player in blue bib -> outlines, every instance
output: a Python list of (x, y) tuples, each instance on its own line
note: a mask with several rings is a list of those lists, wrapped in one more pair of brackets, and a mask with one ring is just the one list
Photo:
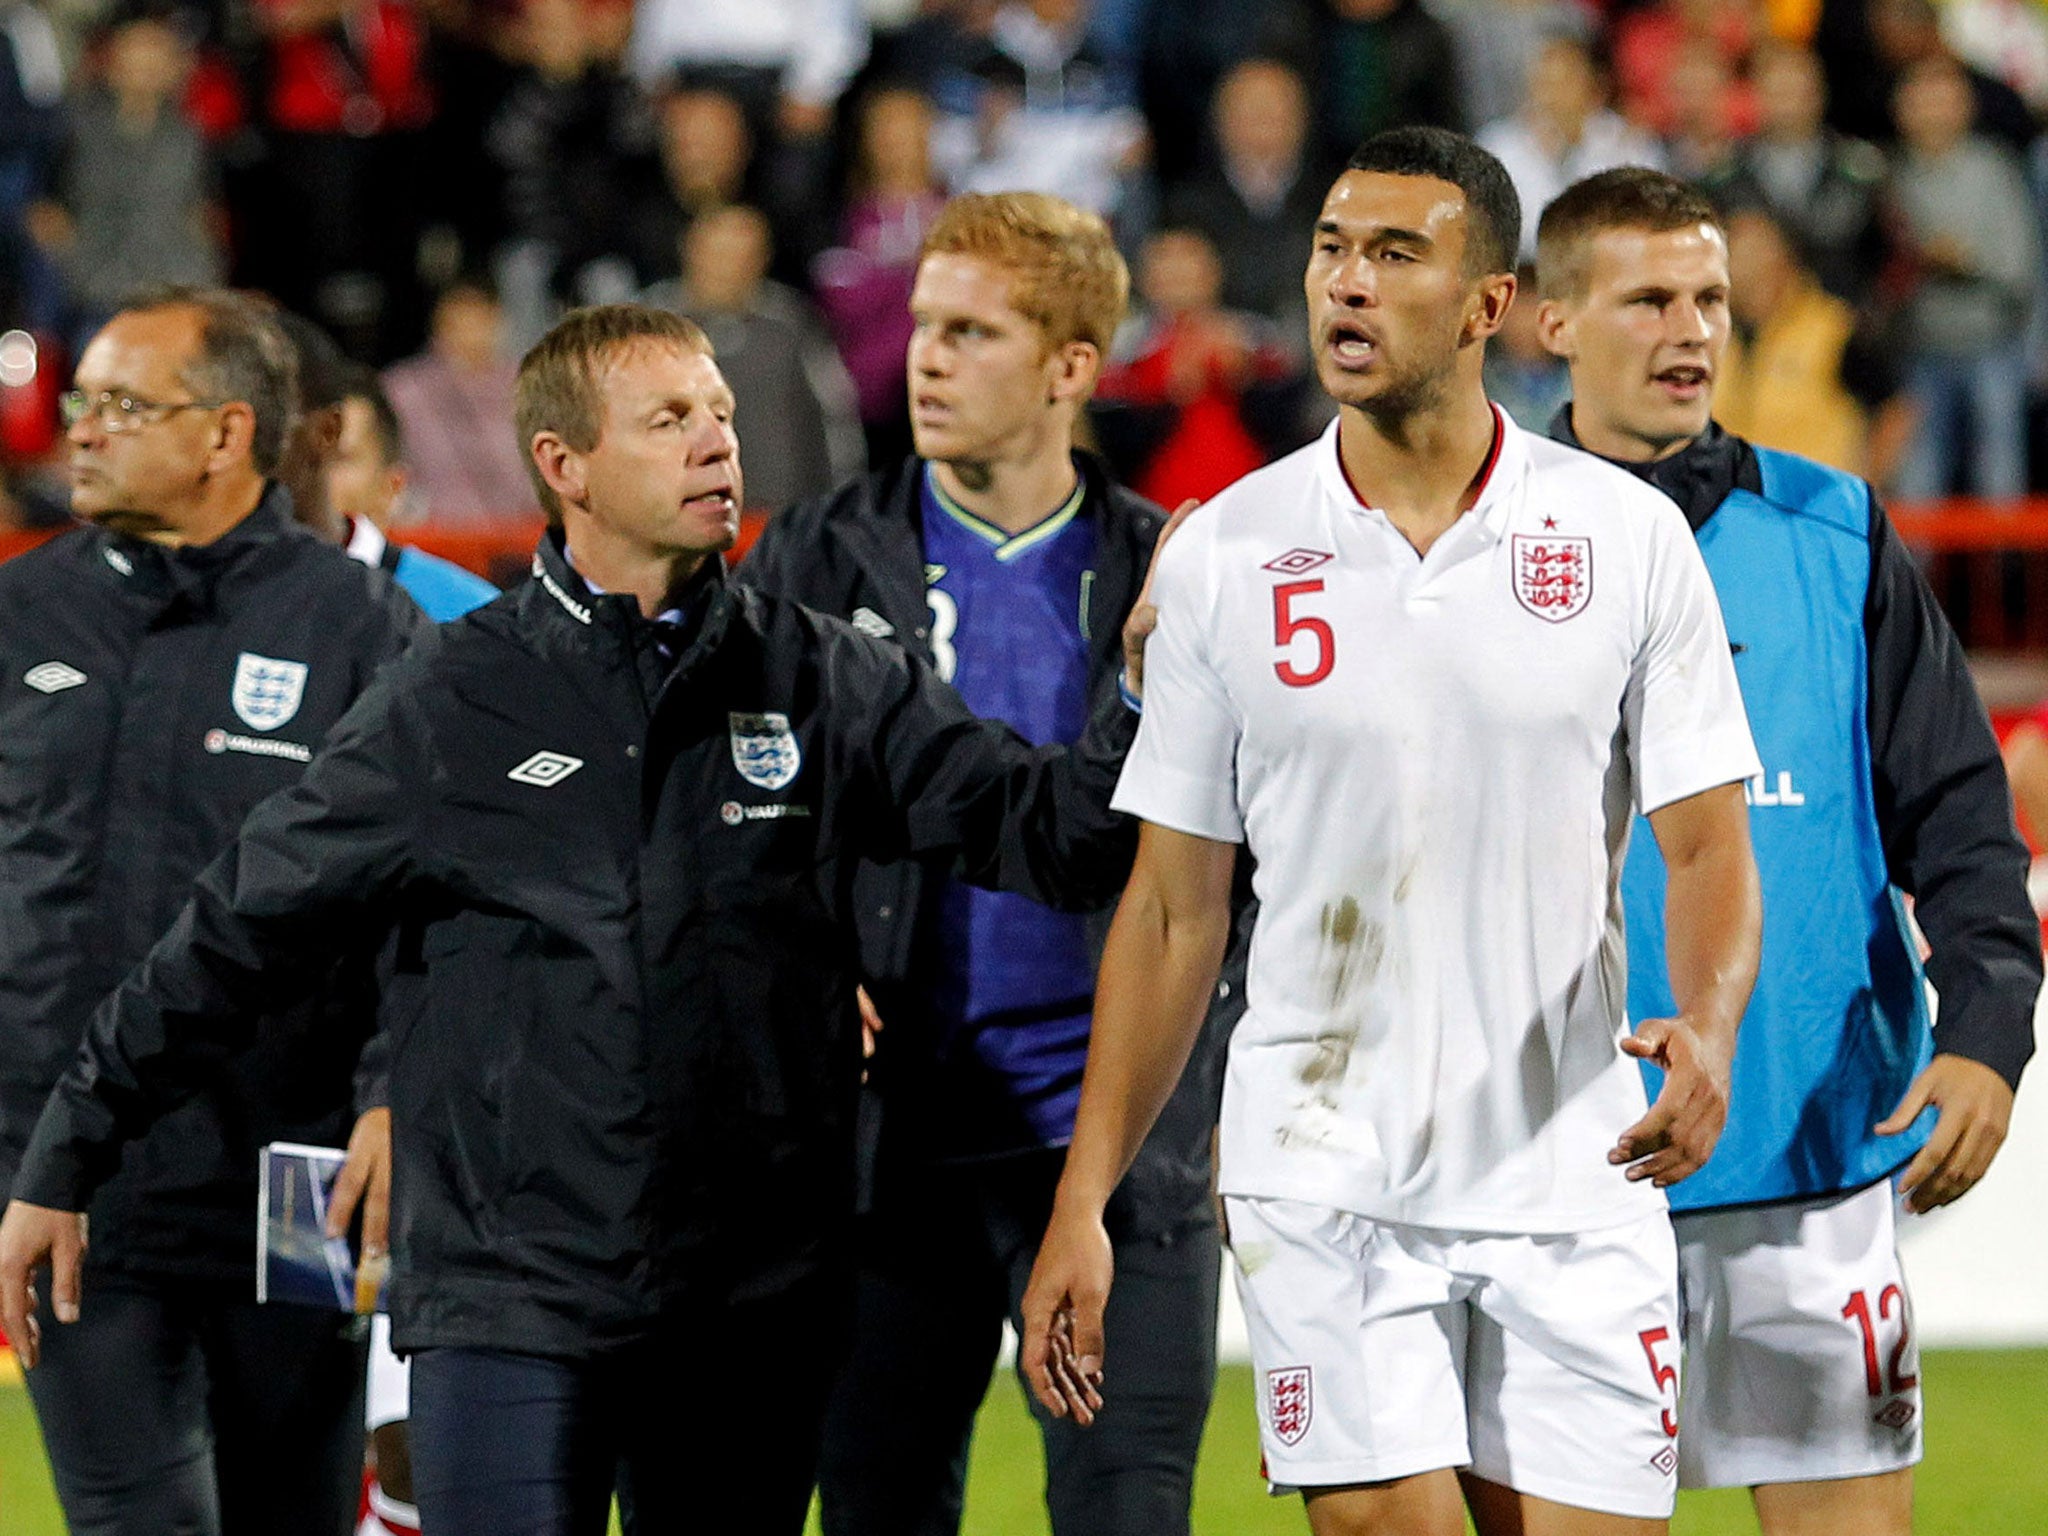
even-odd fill
[[(1747, 794), (1766, 910), (1761, 971), (1737, 1041), (1726, 1130), (1705, 1169), (1670, 1192), (1680, 1249), (1686, 1349), (1680, 1435), (1681, 1487), (1750, 1486), (1766, 1536), (1905, 1536), (1912, 1528), (1912, 1472), (1922, 1448), (1918, 1354), (1895, 1243), (1894, 1188), (1915, 1213), (1956, 1200), (1982, 1177), (2005, 1134), (2017, 1081), (2030, 1054), (2043, 959), (1999, 751), (1958, 642), (1866, 482), (1798, 456), (1756, 448), (1710, 421), (1713, 378), (1729, 334), (1727, 243), (1714, 208), (1697, 192), (1661, 173), (1631, 167), (1582, 180), (1546, 208), (1539, 227), (1540, 334), (1570, 366), (1574, 394), (1551, 433), (1630, 468), (1679, 502), (1718, 590), (1763, 771)], [(1632, 1019), (1666, 1013), (1662, 870), (1654, 841), (1637, 828), (1624, 876)], [(1932, 1021), (1905, 896), (1932, 948), (1926, 971), (1941, 999)]]

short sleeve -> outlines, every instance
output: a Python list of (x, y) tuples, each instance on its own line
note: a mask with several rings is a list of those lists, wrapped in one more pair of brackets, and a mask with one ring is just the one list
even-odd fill
[(1235, 763), (1242, 722), (1210, 658), (1216, 638), (1199, 576), (1200, 552), (1184, 533), (1163, 553), (1154, 580), (1154, 598), (1161, 616), (1145, 650), (1143, 716), (1112, 802), (1114, 808), (1164, 827), (1219, 841), (1242, 842), (1244, 830), (1237, 803)]
[(1647, 510), (1651, 527), (1646, 544), (1645, 629), (1629, 680), (1623, 711), (1638, 811), (1645, 814), (1711, 788), (1752, 778), (1762, 772), (1744, 710), (1721, 610), (1706, 567), (1681, 513), (1661, 498)]

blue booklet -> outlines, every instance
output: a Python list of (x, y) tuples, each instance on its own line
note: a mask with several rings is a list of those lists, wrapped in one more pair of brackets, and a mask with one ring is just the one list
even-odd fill
[(346, 1156), (340, 1149), (277, 1141), (263, 1147), (260, 1167), (257, 1254), (257, 1300), (317, 1306), (353, 1313), (370, 1313), (378, 1308), (386, 1265), (383, 1259), (359, 1269), (347, 1238), (330, 1238), (325, 1232), (329, 1198)]

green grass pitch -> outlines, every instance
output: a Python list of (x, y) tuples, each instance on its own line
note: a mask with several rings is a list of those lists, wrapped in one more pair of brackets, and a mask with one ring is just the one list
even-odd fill
[[(1928, 1397), (1928, 1456), (1919, 1480), (1918, 1529), (1925, 1536), (2039, 1536), (2048, 1530), (2048, 1350), (2000, 1351), (1928, 1351), (1922, 1362)], [(1297, 1500), (1267, 1498), (1256, 1478), (1257, 1450), (1250, 1369), (1237, 1365), (1222, 1372), (1199, 1473), (1194, 1527), (1199, 1536), (1300, 1536), (1307, 1528)], [(1014, 1376), (998, 1376), (981, 1414), (964, 1528), (968, 1536), (1038, 1536), (1047, 1529), (1038, 1497), (1043, 1463)], [(0, 1531), (7, 1536), (63, 1536), (27, 1399), (18, 1387), (0, 1385)], [(1729, 1536), (1755, 1532), (1745, 1494), (1683, 1495), (1673, 1527), (1674, 1536)]]

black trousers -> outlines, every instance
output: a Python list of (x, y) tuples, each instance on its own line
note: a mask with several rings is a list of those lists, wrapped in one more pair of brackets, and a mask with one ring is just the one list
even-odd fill
[(43, 1304), (41, 1362), (26, 1378), (71, 1536), (345, 1536), (353, 1530), (363, 1462), (364, 1342), (358, 1320), (333, 1311), (224, 1298), (222, 1282), (154, 1281), (104, 1273), (88, 1275), (78, 1323), (58, 1325)]
[(844, 1276), (776, 1299), (672, 1309), (673, 1334), (574, 1361), (492, 1350), (435, 1347), (413, 1355), (410, 1427), (415, 1503), (429, 1536), (603, 1536), (615, 1486), (626, 1536), (800, 1536), (808, 1512), (826, 1395), (844, 1355), (851, 1306)]
[[(884, 1190), (863, 1228), (854, 1354), (832, 1397), (820, 1467), (820, 1491), (826, 1536), (954, 1536), (960, 1526), (973, 1419), (990, 1383), (1006, 1315), (1015, 1323), (1065, 1155), (1055, 1150), (930, 1169), (917, 1189)], [(1054, 1536), (1183, 1536), (1188, 1531), (1194, 1471), (1215, 1380), (1214, 1338), (1220, 1251), (1215, 1225), (1205, 1222), (1167, 1238), (1137, 1236), (1115, 1202), (1108, 1217), (1117, 1271), (1106, 1318), (1105, 1408), (1091, 1429), (1048, 1415), (1025, 1390), (1045, 1442), (1048, 1508)]]

